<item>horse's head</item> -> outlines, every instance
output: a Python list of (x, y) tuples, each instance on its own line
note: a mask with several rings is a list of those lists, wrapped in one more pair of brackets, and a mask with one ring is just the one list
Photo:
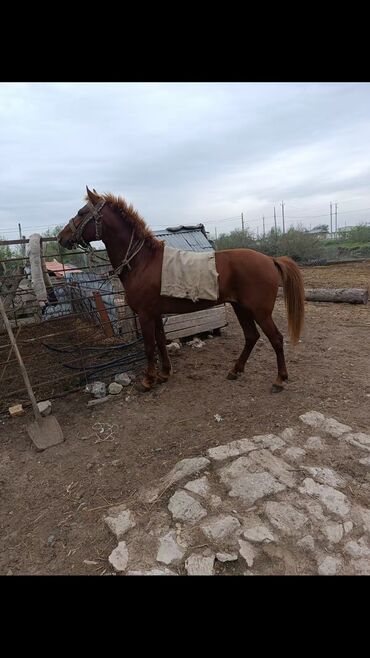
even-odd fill
[(68, 249), (72, 249), (78, 245), (87, 248), (90, 242), (96, 240), (100, 240), (102, 236), (102, 209), (106, 201), (98, 195), (95, 190), (92, 193), (86, 186), (88, 200), (87, 204), (79, 210), (76, 216), (69, 220), (67, 224), (60, 232), (58, 236), (58, 241), (61, 246)]

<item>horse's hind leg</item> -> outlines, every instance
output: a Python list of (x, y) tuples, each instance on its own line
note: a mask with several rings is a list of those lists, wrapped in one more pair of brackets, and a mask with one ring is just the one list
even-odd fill
[(243, 331), (245, 338), (245, 346), (230, 372), (228, 374), (227, 379), (236, 379), (239, 373), (244, 372), (245, 365), (260, 335), (257, 329), (251, 312), (245, 308), (234, 302), (232, 305)]
[(171, 373), (171, 364), (166, 345), (166, 338), (163, 325), (162, 316), (156, 319), (155, 332), (156, 341), (162, 364), (162, 368), (161, 372), (157, 374), (157, 381), (160, 383), (167, 381)]
[(276, 354), (277, 359), (278, 375), (276, 380), (272, 387), (272, 392), (281, 392), (283, 389), (283, 382), (288, 379), (288, 375), (285, 361), (283, 343), (283, 336), (277, 328), (270, 314), (269, 316), (262, 318), (258, 317), (255, 319), (269, 340)]

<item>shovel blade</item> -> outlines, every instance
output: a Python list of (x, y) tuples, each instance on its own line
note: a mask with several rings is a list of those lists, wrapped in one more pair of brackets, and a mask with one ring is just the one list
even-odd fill
[(27, 426), (27, 431), (32, 441), (40, 451), (63, 442), (64, 438), (61, 426), (55, 416), (49, 415), (51, 416), (43, 417), (38, 421), (34, 421)]

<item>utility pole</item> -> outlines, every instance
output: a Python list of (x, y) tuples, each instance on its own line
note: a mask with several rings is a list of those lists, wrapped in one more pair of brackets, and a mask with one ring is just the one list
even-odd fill
[(332, 234), (332, 203), (330, 203), (330, 234)]
[(337, 208), (338, 204), (336, 202), (335, 204), (335, 237), (337, 237), (338, 226), (337, 219)]
[(263, 215), (263, 236), (265, 239), (265, 218)]
[(244, 234), (244, 220), (243, 211), (241, 214), (241, 218), (242, 230)]
[(215, 240), (217, 240), (217, 227), (215, 227)]
[(283, 234), (285, 234), (285, 223), (284, 208), (284, 204), (285, 206), (284, 202), (281, 203), (282, 211), (282, 220), (283, 230)]
[(275, 233), (277, 236), (277, 227), (276, 212), (275, 205), (274, 208), (274, 219)]

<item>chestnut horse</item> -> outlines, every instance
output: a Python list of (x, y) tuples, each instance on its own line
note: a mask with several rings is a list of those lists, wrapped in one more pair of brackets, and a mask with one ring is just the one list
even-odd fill
[[(267, 336), (276, 354), (278, 374), (272, 388), (275, 393), (283, 390), (283, 383), (288, 377), (283, 348), (283, 337), (273, 321), (272, 316), (279, 285), (283, 285), (289, 332), (293, 343), (297, 342), (301, 333), (304, 317), (304, 291), (302, 275), (297, 265), (287, 257), (273, 258), (249, 249), (234, 249), (215, 252), (216, 269), (219, 275), (219, 297), (217, 301), (199, 301), (161, 296), (161, 278), (164, 244), (156, 238), (139, 214), (120, 197), (109, 194), (100, 195), (87, 189), (86, 204), (58, 235), (58, 242), (69, 250), (78, 244), (86, 248), (95, 240), (103, 240), (110, 260), (124, 287), (128, 304), (138, 315), (143, 336), (148, 367), (139, 386), (142, 391), (150, 390), (154, 383), (166, 381), (171, 373), (171, 365), (166, 346), (166, 339), (162, 321), (162, 314), (181, 314), (205, 309), (226, 302), (231, 304), (241, 325), (245, 338), (244, 348), (228, 374), (228, 379), (234, 379), (243, 372), (247, 360), (259, 337), (256, 323)], [(155, 356), (156, 343), (163, 363), (161, 372), (156, 373)]]

